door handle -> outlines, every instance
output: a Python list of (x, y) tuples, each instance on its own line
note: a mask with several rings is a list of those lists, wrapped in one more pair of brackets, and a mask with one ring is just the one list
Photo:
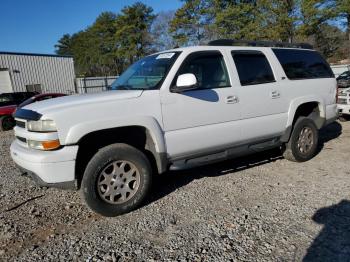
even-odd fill
[(281, 96), (279, 91), (272, 91), (270, 94), (272, 99), (275, 99), (280, 97)]
[(227, 96), (226, 98), (226, 102), (227, 104), (231, 104), (238, 103), (239, 102), (239, 98), (236, 96)]

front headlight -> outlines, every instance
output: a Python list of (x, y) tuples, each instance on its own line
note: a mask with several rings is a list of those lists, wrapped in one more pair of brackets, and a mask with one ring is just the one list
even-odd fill
[(52, 120), (41, 120), (37, 121), (28, 121), (27, 126), (29, 131), (36, 132), (56, 132), (57, 130), (57, 128), (55, 122)]

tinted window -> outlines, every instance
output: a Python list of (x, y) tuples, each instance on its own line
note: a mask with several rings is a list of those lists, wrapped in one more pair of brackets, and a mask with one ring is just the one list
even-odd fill
[(191, 73), (195, 75), (197, 79), (198, 85), (198, 89), (209, 89), (216, 88), (229, 87), (230, 83), (229, 78), (225, 64), (222, 54), (219, 52), (196, 52), (198, 53), (191, 54), (186, 60), (180, 69), (178, 75), (187, 73)]
[(273, 49), (273, 51), (277, 57), (281, 64), (286, 74), (289, 79), (302, 79), (325, 78), (333, 78), (334, 74), (328, 64), (318, 52), (314, 51), (306, 50), (284, 49)]
[(343, 72), (343, 73), (339, 75), (337, 79), (345, 79), (350, 77), (350, 71), (345, 71), (347, 72)]
[(0, 97), (0, 102), (9, 102), (13, 101), (13, 98), (11, 94), (1, 94)]
[(251, 85), (261, 84), (265, 83), (274, 82), (275, 80), (271, 67), (268, 61), (263, 53), (254, 51), (252, 52), (247, 52), (233, 51), (232, 54), (238, 73), (240, 80), (242, 86)]
[(21, 102), (25, 100), (26, 98), (25, 94), (23, 93), (13, 93), (14, 100), (17, 102)]

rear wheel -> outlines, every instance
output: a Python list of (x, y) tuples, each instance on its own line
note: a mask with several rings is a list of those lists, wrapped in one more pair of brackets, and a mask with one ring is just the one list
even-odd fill
[(147, 195), (151, 185), (152, 172), (151, 166), (146, 156), (139, 150), (131, 146), (124, 144), (113, 144), (98, 151), (88, 164), (83, 177), (81, 191), (83, 197), (88, 206), (94, 211), (102, 215), (111, 217), (129, 212), (139, 207)]
[(285, 159), (296, 162), (302, 162), (307, 161), (314, 157), (316, 153), (318, 145), (318, 130), (315, 124), (311, 119), (305, 117), (301, 117), (295, 122), (293, 130), (291, 136), (285, 148), (283, 155)]
[(15, 125), (15, 121), (13, 117), (8, 115), (6, 116), (1, 116), (0, 119), (0, 131), (7, 131), (13, 129), (13, 128)]

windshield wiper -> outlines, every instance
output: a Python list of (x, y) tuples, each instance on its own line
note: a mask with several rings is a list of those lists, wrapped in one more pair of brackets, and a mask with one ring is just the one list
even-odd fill
[(132, 86), (128, 85), (119, 85), (115, 87), (114, 86), (115, 90), (128, 90), (132, 89)]

